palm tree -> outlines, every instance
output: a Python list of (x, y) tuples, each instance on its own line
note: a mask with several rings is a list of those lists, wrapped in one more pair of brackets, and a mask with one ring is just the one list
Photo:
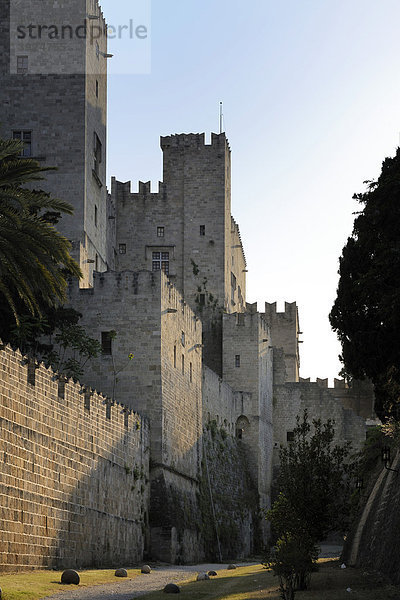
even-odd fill
[(32, 159), (21, 157), (22, 142), (14, 140), (0, 140), (0, 293), (12, 311), (18, 325), (21, 305), (32, 314), (40, 316), (43, 306), (54, 306), (66, 299), (67, 276), (81, 277), (80, 268), (70, 255), (71, 243), (57, 231), (49, 218), (49, 213), (59, 213), (72, 214), (74, 208), (66, 202), (52, 198), (46, 192), (27, 189), (24, 185), (45, 179), (42, 173), (50, 169), (41, 168), (38, 162)]

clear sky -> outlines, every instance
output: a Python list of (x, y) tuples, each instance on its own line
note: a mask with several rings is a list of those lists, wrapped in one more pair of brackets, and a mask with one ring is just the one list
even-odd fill
[[(173, 133), (218, 131), (218, 101), (224, 101), (225, 127), (232, 151), (232, 212), (240, 227), (249, 269), (247, 299), (263, 310), (263, 301), (298, 301), (303, 343), (301, 347), (301, 377), (336, 377), (340, 367), (337, 357), (340, 349), (327, 318), (335, 297), (339, 254), (351, 230), (357, 204), (351, 199), (354, 192), (364, 191), (363, 181), (377, 177), (384, 157), (393, 154), (400, 140), (400, 2), (396, 0), (255, 0), (246, 2), (234, 0), (152, 0), (148, 42), (151, 42), (151, 63), (144, 66), (148, 73), (132, 73), (118, 74), (123, 54), (131, 51), (128, 39), (109, 42), (114, 58), (109, 60), (109, 174), (123, 181), (130, 180), (135, 191), (139, 180), (157, 182), (162, 178), (159, 136)], [(147, 0), (101, 0), (108, 23), (138, 22), (148, 17), (138, 13), (134, 2), (151, 7)]]

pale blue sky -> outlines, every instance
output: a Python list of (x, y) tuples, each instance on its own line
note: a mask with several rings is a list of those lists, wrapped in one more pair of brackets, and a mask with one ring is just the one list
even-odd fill
[[(301, 0), (240, 2), (236, 0), (153, 0), (151, 24), (152, 63), (149, 74), (110, 75), (109, 84), (109, 173), (124, 181), (131, 179), (136, 190), (137, 180), (157, 182), (162, 176), (159, 136), (173, 133), (218, 131), (218, 101), (224, 100), (225, 127), (232, 151), (232, 212), (240, 227), (249, 269), (247, 300), (258, 301), (260, 311), (264, 301), (298, 301), (303, 343), (301, 349), (301, 376), (334, 378), (340, 368), (337, 356), (340, 350), (327, 318), (335, 296), (339, 254), (352, 228), (353, 212), (358, 208), (351, 195), (364, 189), (363, 181), (377, 176), (383, 157), (393, 154), (400, 138), (400, 3), (396, 0)], [(133, 0), (101, 0), (108, 23), (136, 20)], [(129, 40), (113, 42), (114, 57), (109, 63), (111, 71), (118, 68), (119, 55), (130, 51)]]

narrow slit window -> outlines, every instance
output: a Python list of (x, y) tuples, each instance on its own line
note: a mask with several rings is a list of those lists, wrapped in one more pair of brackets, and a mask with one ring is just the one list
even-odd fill
[(105, 355), (112, 355), (112, 335), (110, 331), (103, 331), (105, 332), (101, 332), (101, 340), (102, 354)]
[(200, 236), (205, 236), (205, 225), (200, 225)]
[(182, 355), (181, 365), (182, 369), (182, 375), (184, 375), (185, 369), (185, 359), (183, 353)]
[(100, 165), (102, 162), (102, 145), (100, 140), (97, 134), (95, 132), (94, 135), (94, 170), (97, 176), (101, 175), (100, 174)]
[(240, 355), (235, 355), (235, 367), (238, 368), (240, 367)]

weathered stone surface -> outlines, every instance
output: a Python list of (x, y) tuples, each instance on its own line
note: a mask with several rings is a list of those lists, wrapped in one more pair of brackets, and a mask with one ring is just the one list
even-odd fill
[(126, 569), (122, 568), (120, 568), (115, 571), (115, 576), (117, 577), (121, 577), (123, 578), (128, 576)]
[(70, 584), (79, 585), (80, 581), (80, 577), (78, 573), (74, 570), (70, 569), (66, 569), (62, 574), (61, 579), (61, 583), (66, 584)]
[[(0, 553), (0, 572), (55, 567), (61, 570), (101, 564), (109, 567), (141, 561), (144, 542), (145, 513), (148, 509), (149, 497), (149, 453), (145, 451), (149, 444), (149, 422), (135, 413), (122, 413), (121, 406), (105, 404), (105, 398), (97, 393), (83, 394), (81, 386), (69, 380), (61, 385), (53, 376), (53, 372), (42, 365), (35, 369), (35, 384), (28, 383), (28, 368), (21, 354), (7, 347), (0, 351), (0, 382), (1, 394), (0, 411), (1, 433), (0, 488), (0, 538), (2, 542)], [(139, 478), (135, 481), (135, 473), (139, 473)]]
[(172, 583), (168, 583), (164, 588), (164, 593), (180, 593), (180, 589), (178, 585)]
[(209, 580), (210, 578), (211, 577), (207, 574), (209, 573), (199, 573), (197, 577), (197, 581)]
[(151, 572), (151, 567), (148, 565), (143, 565), (141, 569), (141, 573), (146, 574), (150, 574)]

